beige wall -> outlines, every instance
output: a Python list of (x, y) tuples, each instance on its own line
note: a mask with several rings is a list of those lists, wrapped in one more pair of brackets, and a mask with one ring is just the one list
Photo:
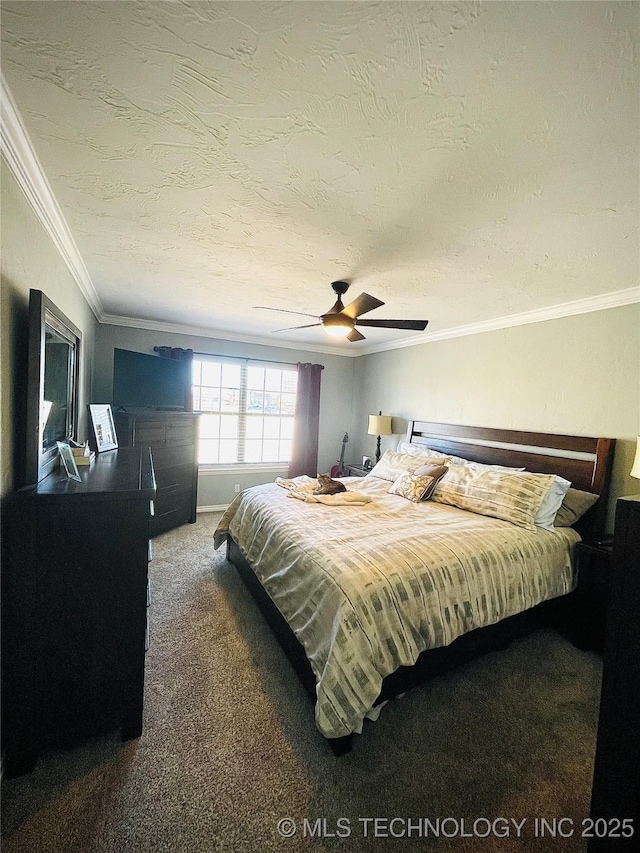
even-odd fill
[[(112, 393), (113, 349), (117, 347), (152, 354), (154, 345), (167, 345), (191, 348), (198, 352), (247, 358), (270, 359), (291, 363), (308, 362), (324, 364), (321, 387), (318, 469), (327, 471), (338, 459), (341, 441), (346, 430), (351, 436), (351, 421), (353, 406), (353, 387), (354, 365), (357, 359), (321, 353), (228, 341), (203, 337), (102, 324), (98, 327), (94, 373), (94, 402), (110, 402)], [(278, 471), (241, 473), (237, 472), (200, 474), (198, 493), (198, 506), (203, 507), (226, 505), (233, 499), (235, 483), (242, 489), (265, 482), (273, 481), (276, 476), (286, 475), (286, 467)]]
[[(358, 453), (374, 453), (374, 440), (366, 436), (367, 414), (381, 410), (394, 416), (394, 427), (402, 433), (409, 418), (495, 427), (617, 438), (611, 497), (640, 492), (640, 483), (629, 476), (636, 436), (640, 430), (640, 305), (622, 307), (369, 355), (356, 359), (355, 387), (356, 401), (354, 420), (360, 429), (354, 433)], [(382, 448), (393, 446), (399, 435), (382, 440)]]
[(1, 394), (1, 423), (0, 442), (2, 495), (22, 485), (24, 458), (26, 399), (28, 304), (30, 288), (39, 289), (82, 331), (82, 378), (80, 392), (80, 437), (86, 437), (86, 404), (89, 400), (94, 333), (97, 322), (64, 261), (41, 225), (3, 160), (1, 170), (2, 238), (0, 320), (1, 334), (0, 372)]

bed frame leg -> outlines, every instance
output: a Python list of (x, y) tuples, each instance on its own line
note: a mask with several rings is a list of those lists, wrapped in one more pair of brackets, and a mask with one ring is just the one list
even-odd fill
[(348, 753), (352, 750), (353, 742), (353, 734), (337, 738), (333, 738), (327, 739), (331, 750), (336, 757), (339, 757)]

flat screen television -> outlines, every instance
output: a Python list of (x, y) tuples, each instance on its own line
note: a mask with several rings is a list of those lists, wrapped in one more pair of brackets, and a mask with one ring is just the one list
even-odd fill
[(114, 348), (113, 381), (112, 406), (126, 408), (150, 408), (164, 410), (187, 410), (190, 396), (190, 363), (143, 353)]

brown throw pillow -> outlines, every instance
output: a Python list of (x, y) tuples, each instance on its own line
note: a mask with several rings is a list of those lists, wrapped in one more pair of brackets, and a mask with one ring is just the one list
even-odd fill
[(576, 523), (598, 500), (598, 495), (580, 490), (569, 488), (563, 499), (561, 506), (556, 515), (553, 523), (555, 527), (569, 527)]

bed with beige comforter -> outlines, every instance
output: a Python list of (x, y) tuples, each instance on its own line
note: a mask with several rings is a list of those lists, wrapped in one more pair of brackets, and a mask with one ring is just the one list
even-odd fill
[(401, 666), (412, 665), (424, 650), (448, 645), (463, 633), (492, 624), (573, 589), (572, 548), (580, 537), (572, 528), (528, 531), (507, 522), (430, 501), (416, 503), (388, 493), (390, 482), (370, 476), (343, 480), (348, 488), (372, 499), (362, 505), (328, 505), (292, 499), (287, 490), (275, 484), (254, 487), (238, 495), (223, 516), (214, 536), (217, 548), (231, 535), (305, 650), (317, 680), (316, 725), (324, 737), (333, 738), (360, 731), (380, 692), (383, 679)]

